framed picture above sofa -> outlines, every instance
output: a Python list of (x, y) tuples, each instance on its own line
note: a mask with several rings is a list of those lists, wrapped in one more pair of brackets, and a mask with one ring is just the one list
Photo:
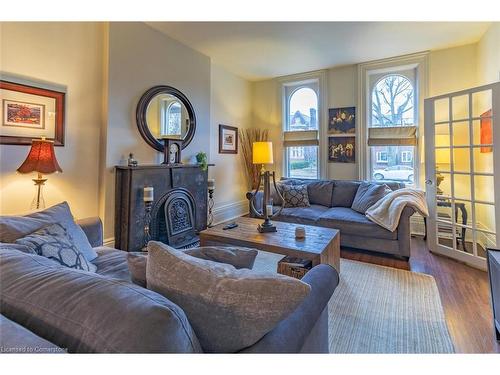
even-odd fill
[(328, 158), (329, 162), (351, 163), (355, 163), (355, 137), (347, 137), (328, 137)]
[(0, 144), (21, 145), (31, 145), (32, 139), (45, 137), (46, 139), (54, 141), (54, 146), (64, 146), (65, 93), (63, 90), (59, 91), (40, 86), (34, 83), (20, 83), (13, 80), (2, 79), (0, 82), (0, 97), (3, 99), (0, 107)]

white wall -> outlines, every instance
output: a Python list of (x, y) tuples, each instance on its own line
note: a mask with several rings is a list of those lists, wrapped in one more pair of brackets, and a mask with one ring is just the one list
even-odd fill
[[(102, 123), (102, 98), (101, 81), (103, 66), (102, 52), (103, 40), (103, 25), (98, 23), (1, 23), (2, 28), (0, 48), (1, 62), (0, 70), (11, 74), (24, 76), (30, 79), (46, 81), (67, 87), (65, 133), (65, 147), (55, 147), (56, 155), (64, 173), (48, 175), (44, 194), (47, 207), (64, 200), (68, 201), (76, 218), (98, 215), (98, 174), (100, 131)], [(15, 172), (28, 154), (29, 146), (0, 145), (0, 214), (15, 214), (24, 213), (29, 210), (31, 201), (35, 194), (35, 188), (31, 180), (35, 175), (22, 175)]]
[(137, 102), (146, 90), (156, 85), (167, 85), (175, 87), (186, 95), (194, 107), (197, 123), (195, 136), (189, 146), (183, 150), (182, 156), (185, 161), (201, 150), (209, 154), (210, 148), (210, 74), (210, 58), (178, 42), (142, 23), (120, 23), (109, 23), (109, 45), (107, 126), (105, 158), (106, 162), (101, 171), (105, 191), (103, 216), (105, 232), (105, 238), (112, 238), (114, 234), (114, 189), (115, 179), (114, 166), (124, 163), (129, 153), (133, 152), (140, 164), (160, 163), (162, 155), (150, 147), (141, 137), (136, 125), (135, 116)]
[(233, 126), (243, 129), (252, 127), (251, 114), (251, 83), (225, 70), (216, 64), (211, 64), (211, 105), (210, 150), (209, 161), (216, 166), (209, 168), (209, 178), (216, 179), (216, 188), (214, 196), (214, 222), (225, 220), (244, 214), (248, 211), (248, 202), (245, 197), (247, 188), (241, 143), (237, 154), (218, 154), (218, 146), (219, 124)]

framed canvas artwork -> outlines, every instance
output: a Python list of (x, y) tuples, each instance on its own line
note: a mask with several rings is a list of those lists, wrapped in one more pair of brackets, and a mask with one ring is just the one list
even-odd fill
[(64, 118), (65, 92), (52, 90), (45, 88), (32, 85), (22, 84), (5, 80), (0, 80), (0, 96), (2, 99), (0, 110), (0, 144), (21, 145), (30, 145), (33, 139), (42, 137), (54, 141), (55, 146), (64, 146)]
[(239, 128), (225, 125), (219, 125), (219, 153), (224, 154), (238, 154), (238, 129)]
[(355, 137), (347, 137), (329, 137), (329, 143), (328, 154), (329, 162), (348, 163), (355, 163)]
[(345, 107), (343, 108), (333, 108), (329, 109), (329, 118), (328, 133), (334, 135), (355, 136), (355, 107)]

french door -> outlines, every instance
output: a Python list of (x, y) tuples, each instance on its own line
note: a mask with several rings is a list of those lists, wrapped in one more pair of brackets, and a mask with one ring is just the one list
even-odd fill
[(479, 268), (486, 268), (486, 248), (500, 245), (498, 236), (500, 230), (500, 134), (500, 82), (431, 98), (425, 100), (425, 142), (426, 192), (430, 215), (427, 221), (427, 237), (430, 250), (459, 260)]

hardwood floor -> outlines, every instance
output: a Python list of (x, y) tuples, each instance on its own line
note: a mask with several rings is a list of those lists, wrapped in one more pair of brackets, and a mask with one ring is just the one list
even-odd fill
[(412, 255), (409, 262), (394, 257), (347, 249), (341, 249), (341, 257), (349, 259), (424, 273), (431, 275), (435, 278), (438, 287), (448, 326), (457, 353), (500, 353), (500, 344), (495, 340), (489, 290), (488, 277), (486, 272), (475, 269), (457, 261), (429, 252), (424, 240), (420, 238), (412, 238)]

